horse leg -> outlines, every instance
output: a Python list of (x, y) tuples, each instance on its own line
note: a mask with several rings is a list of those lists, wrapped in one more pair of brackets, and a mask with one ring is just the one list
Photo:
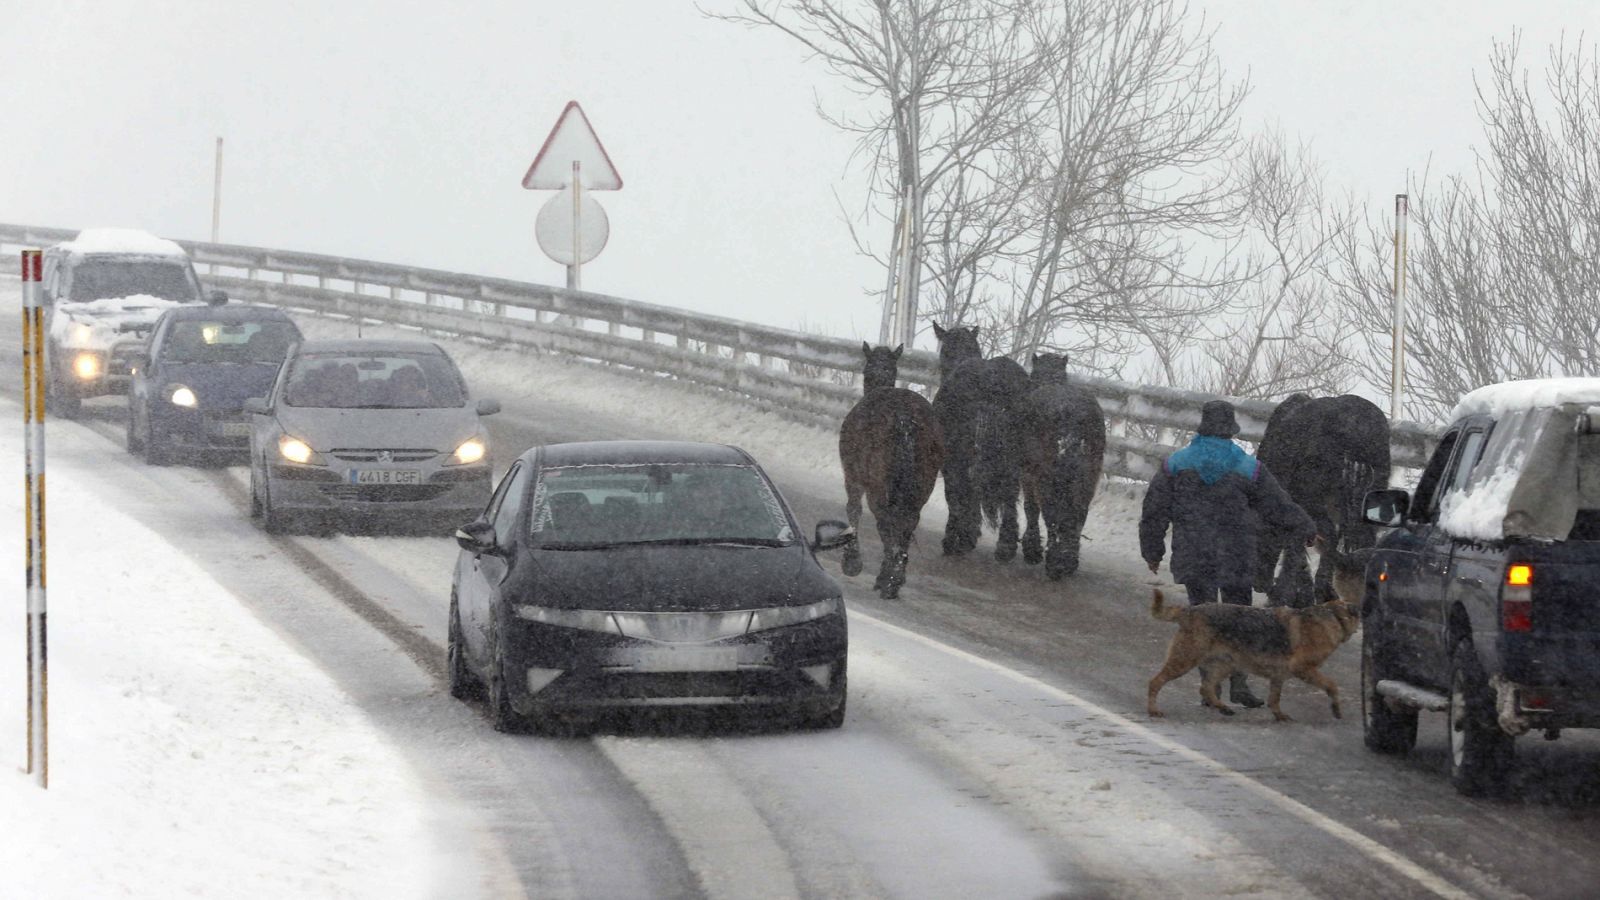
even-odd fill
[(841, 563), (841, 569), (844, 575), (852, 577), (860, 574), (863, 569), (859, 543), (859, 524), (862, 508), (862, 491), (860, 486), (851, 482), (846, 483), (847, 500), (846, 509), (848, 525), (856, 535), (844, 548)]
[(1336, 597), (1332, 584), (1333, 570), (1341, 552), (1339, 545), (1340, 536), (1336, 525), (1334, 533), (1324, 535), (1325, 541), (1321, 548), (1313, 584), (1313, 602), (1318, 603), (1328, 602)]
[(946, 555), (956, 555), (971, 549), (976, 545), (976, 523), (972, 520), (981, 515), (973, 488), (971, 458), (965, 449), (951, 449), (944, 465), (945, 493), (948, 515), (943, 542), (943, 550)]
[(1031, 474), (1023, 477), (1024, 514), (1026, 521), (1026, 528), (1022, 540), (1022, 552), (1025, 563), (1032, 565), (1040, 563), (1043, 558), (1039, 520), (1041, 513), (1039, 499), (1039, 480)]
[(1002, 562), (1008, 562), (1015, 558), (1017, 552), (1018, 534), (1017, 502), (1018, 501), (1020, 473), (1013, 453), (1004, 460), (1005, 469), (998, 485), (1000, 519), (994, 558)]
[(882, 599), (897, 599), (899, 586), (903, 584), (906, 561), (906, 546), (903, 527), (897, 516), (887, 515), (878, 518), (878, 529), (883, 548), (883, 557), (875, 587)]

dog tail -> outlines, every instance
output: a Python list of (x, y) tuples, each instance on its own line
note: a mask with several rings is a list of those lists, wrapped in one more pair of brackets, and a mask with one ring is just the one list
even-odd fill
[(1164, 606), (1164, 594), (1158, 589), (1153, 591), (1153, 596), (1151, 606), (1151, 614), (1153, 618), (1162, 621), (1175, 621), (1182, 615), (1183, 609), (1178, 607), (1170, 608)]

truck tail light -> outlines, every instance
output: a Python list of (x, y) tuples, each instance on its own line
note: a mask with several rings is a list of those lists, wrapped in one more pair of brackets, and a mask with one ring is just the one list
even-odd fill
[(1501, 590), (1501, 618), (1502, 630), (1506, 632), (1527, 632), (1532, 630), (1532, 592), (1533, 570), (1532, 565), (1517, 563), (1507, 567), (1505, 582)]

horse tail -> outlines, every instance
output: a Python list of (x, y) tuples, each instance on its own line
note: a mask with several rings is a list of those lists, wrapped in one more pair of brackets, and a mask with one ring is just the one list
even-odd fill
[[(1387, 486), (1387, 473), (1383, 473), (1383, 484), (1376, 483), (1380, 475), (1378, 468), (1366, 462), (1346, 458), (1343, 464), (1340, 481), (1339, 502), (1340, 524), (1348, 537), (1370, 530), (1358, 528), (1362, 524), (1366, 492), (1375, 488)], [(1365, 540), (1358, 540), (1359, 546), (1366, 546)]]
[(976, 463), (976, 475), (980, 508), (984, 519), (991, 529), (998, 527), (1001, 509), (1006, 460), (1009, 450), (1007, 436), (1002, 428), (994, 427), (995, 412), (981, 412), (977, 436), (978, 442), (978, 453)]
[(886, 507), (896, 516), (906, 516), (920, 511), (919, 497), (920, 491), (919, 467), (918, 463), (921, 426), (913, 410), (905, 408), (896, 408), (891, 432), (892, 448), (886, 482)]
[(1151, 605), (1151, 616), (1160, 621), (1175, 621), (1183, 614), (1183, 609), (1165, 607), (1163, 593), (1157, 588), (1153, 593)]
[(1055, 437), (1055, 454), (1051, 466), (1050, 501), (1057, 512), (1052, 517), (1075, 508), (1079, 483), (1083, 475), (1084, 450), (1086, 441), (1085, 437), (1070, 430), (1061, 430)]

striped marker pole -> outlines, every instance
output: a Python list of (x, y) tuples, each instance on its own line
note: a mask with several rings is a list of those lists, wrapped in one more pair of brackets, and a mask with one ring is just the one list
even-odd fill
[(28, 748), (27, 769), (41, 788), (48, 788), (48, 707), (46, 615), (45, 490), (45, 369), (43, 309), (39, 298), (42, 275), (42, 253), (38, 250), (23, 250), (21, 259), (22, 289), (25, 446), (26, 533)]

